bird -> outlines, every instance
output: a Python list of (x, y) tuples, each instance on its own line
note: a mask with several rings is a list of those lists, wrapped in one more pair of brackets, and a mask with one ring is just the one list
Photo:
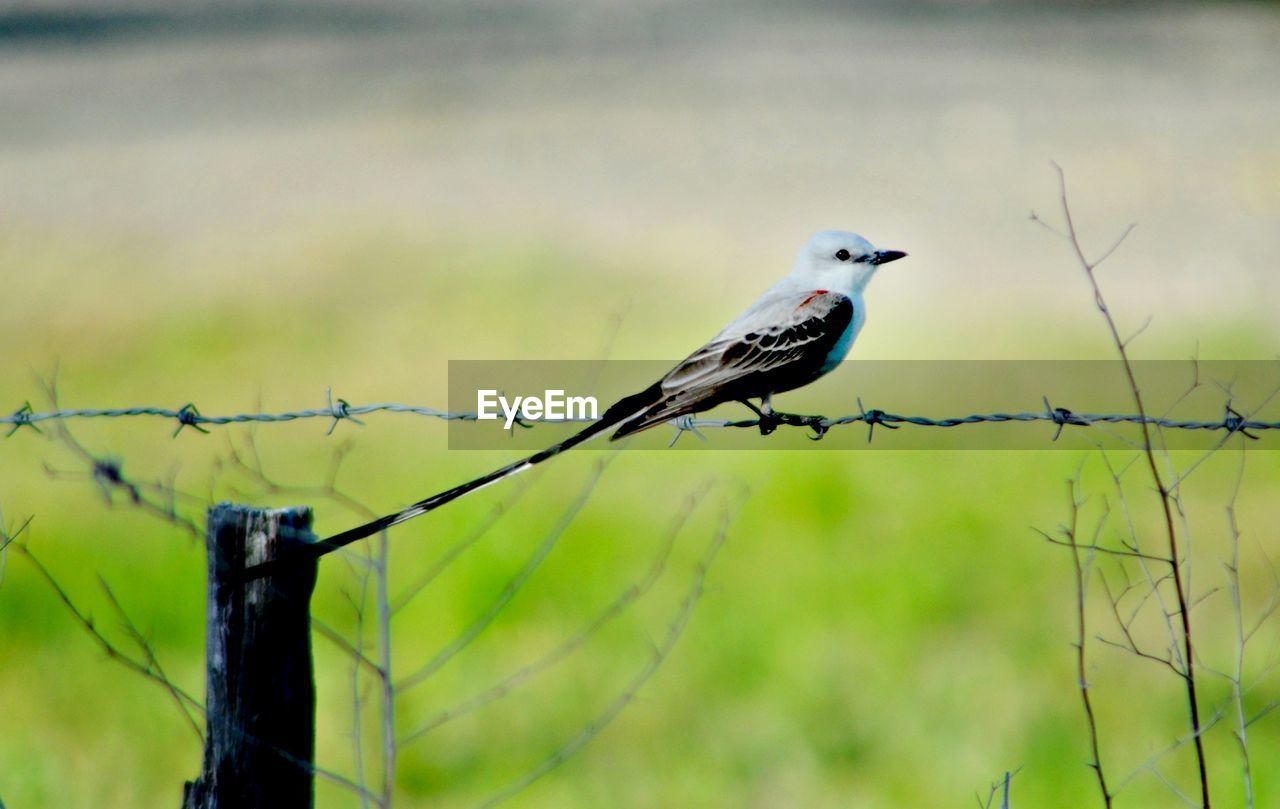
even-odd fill
[(756, 413), (761, 433), (768, 434), (780, 424), (812, 426), (820, 437), (825, 430), (820, 417), (793, 415), (773, 410), (772, 396), (807, 385), (835, 369), (848, 353), (865, 321), (864, 289), (881, 266), (907, 256), (903, 251), (879, 249), (855, 232), (826, 230), (815, 233), (798, 251), (791, 270), (715, 336), (646, 389), (617, 401), (597, 420), (579, 432), (535, 454), (420, 501), (395, 512), (315, 543), (317, 556), (432, 511), (460, 497), (517, 474), (613, 429), (611, 441), (729, 402), (740, 402)]

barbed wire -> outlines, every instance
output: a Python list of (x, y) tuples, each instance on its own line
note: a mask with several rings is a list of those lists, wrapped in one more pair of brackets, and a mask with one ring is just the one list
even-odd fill
[(329, 418), (333, 420), (329, 430), (330, 434), (340, 421), (347, 420), (359, 425), (364, 425), (356, 416), (377, 412), (408, 413), (447, 420), (474, 420), (478, 417), (473, 413), (452, 413), (429, 407), (390, 403), (351, 406), (345, 399), (333, 400), (330, 394), (324, 407), (274, 413), (245, 413), (223, 416), (208, 416), (201, 413), (194, 403), (188, 403), (177, 409), (151, 406), (140, 406), (117, 408), (71, 408), (36, 412), (28, 401), (10, 416), (0, 418), (0, 424), (13, 425), (7, 435), (11, 435), (23, 426), (34, 427), (44, 421), (102, 418), (157, 417), (176, 420), (175, 437), (185, 426), (204, 432), (204, 425), (224, 425), (242, 423), (266, 423), (318, 418)]
[[(877, 425), (894, 430), (903, 425), (943, 428), (984, 423), (1024, 422), (1048, 422), (1058, 426), (1052, 439), (1057, 440), (1066, 426), (1088, 427), (1097, 424), (1144, 424), (1165, 429), (1238, 433), (1257, 440), (1252, 432), (1280, 430), (1280, 421), (1259, 420), (1243, 415), (1227, 403), (1221, 417), (1214, 419), (1190, 420), (1132, 414), (1077, 412), (1064, 407), (1053, 407), (1045, 396), (1042, 411), (980, 413), (944, 418), (899, 414), (876, 408), (865, 408), (858, 399), (859, 413), (833, 418), (779, 414), (777, 419), (764, 427), (797, 426), (813, 429), (818, 440), (834, 427), (855, 424), (867, 424), (869, 442)], [(476, 412), (452, 412), (426, 406), (392, 403), (355, 405), (327, 394), (325, 406), (273, 413), (260, 412), (213, 416), (202, 414), (193, 402), (174, 408), (143, 406), (112, 408), (68, 408), (37, 412), (28, 402), (8, 416), (0, 417), (0, 425), (11, 425), (6, 438), (26, 426), (37, 431), (42, 422), (103, 418), (155, 417), (177, 421), (174, 437), (187, 427), (207, 434), (205, 427), (247, 423), (273, 423), (322, 418), (331, 420), (327, 434), (331, 434), (341, 420), (364, 426), (359, 416), (381, 412), (416, 415), (450, 421), (478, 421)], [(761, 418), (737, 420), (682, 417), (671, 421), (677, 429), (677, 438), (685, 431), (697, 433), (702, 428), (761, 428)], [(514, 423), (527, 428), (539, 423), (589, 423), (595, 419), (526, 419), (517, 417)]]

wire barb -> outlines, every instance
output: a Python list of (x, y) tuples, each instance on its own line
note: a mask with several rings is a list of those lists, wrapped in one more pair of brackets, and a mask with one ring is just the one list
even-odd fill
[(1090, 422), (1077, 416), (1069, 409), (1062, 407), (1052, 408), (1046, 394), (1043, 398), (1046, 417), (1058, 426), (1052, 439), (1055, 443), (1060, 437), (1065, 426), (1069, 424), (1083, 426), (1089, 426)]
[(875, 425), (883, 425), (886, 429), (897, 430), (900, 425), (890, 423), (884, 420), (889, 415), (882, 410), (873, 408), (869, 410), (864, 408), (861, 398), (859, 396), (855, 401), (860, 411), (858, 419), (868, 425), (867, 440), (869, 445), (872, 441)]
[(674, 447), (677, 442), (685, 432), (691, 433), (705, 443), (709, 440), (699, 429), (695, 419), (691, 413), (674, 419), (669, 422), (676, 430), (671, 440), (668, 444), (668, 448)]
[(6, 438), (11, 436), (24, 426), (29, 427), (39, 433), (41, 432), (33, 422), (34, 411), (29, 401), (25, 401), (23, 406), (18, 409), (9, 417), (8, 421), (13, 425), (10, 430), (6, 433)]
[(183, 428), (189, 426), (203, 434), (208, 434), (209, 430), (206, 429), (201, 425), (204, 420), (194, 403), (189, 402), (177, 411), (174, 416), (179, 423), (173, 434), (173, 438), (177, 436)]
[(352, 415), (350, 404), (344, 398), (338, 398), (335, 402), (332, 396), (331, 388), (326, 388), (326, 405), (332, 420), (331, 424), (326, 432), (326, 436), (331, 435), (339, 422), (343, 420), (348, 420), (360, 426), (364, 426), (364, 422)]
[(1228, 436), (1232, 434), (1239, 433), (1252, 440), (1258, 440), (1259, 436), (1250, 433), (1247, 428), (1252, 426), (1244, 416), (1234, 409), (1228, 401), (1224, 406), (1224, 415), (1222, 425), (1223, 429), (1227, 430)]

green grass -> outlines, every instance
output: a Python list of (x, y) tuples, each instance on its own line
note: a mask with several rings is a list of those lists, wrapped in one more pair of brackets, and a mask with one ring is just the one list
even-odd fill
[[(729, 536), (683, 638), (634, 703), (586, 749), (513, 800), (510, 806), (963, 806), (1007, 769), (1023, 768), (1014, 780), (1014, 806), (1084, 806), (1095, 799), (1072, 665), (1072, 576), (1067, 554), (1036, 536), (1067, 518), (1066, 480), (1083, 460), (1077, 452), (683, 452), (621, 452), (538, 574), (476, 643), (398, 705), (401, 731), (513, 670), (574, 632), (647, 568), (672, 512), (704, 480), (716, 483), (680, 535), (669, 571), (651, 593), (570, 659), (509, 696), (404, 749), (395, 785), (401, 805), (469, 806), (542, 761), (608, 705), (666, 630), (724, 507), (734, 509)], [(87, 276), (84, 257), (11, 246), (8, 256), (34, 268), (14, 282), (19, 298), (35, 302), (0, 324), (0, 374), (5, 403), (45, 405), (28, 373), (60, 363), (66, 405), (197, 404), (207, 413), (319, 405), (326, 387), (351, 401), (444, 402), (444, 362), (453, 357), (591, 358), (627, 299), (628, 277), (676, 274), (637, 255), (607, 275), (591, 273), (605, 258), (513, 244), (497, 255), (468, 255), (453, 244), (385, 234), (330, 236), (321, 249), (255, 256), (234, 275), (196, 265), (176, 278), (142, 246), (104, 245)], [(0, 794), (10, 807), (125, 807), (178, 805), (183, 780), (197, 774), (199, 746), (162, 691), (105, 658), (24, 560), (10, 552), (0, 596)], [(99, 574), (111, 584), (177, 681), (202, 694), (203, 550), (196, 541), (121, 503), (110, 509), (92, 482), (48, 479), (41, 466), (82, 473), (75, 457), (46, 433), (23, 430), (0, 444), (0, 503), (9, 521), (35, 514), (26, 542), (122, 647), (129, 643), (97, 587)], [(265, 426), (255, 432), (268, 471), (282, 482), (319, 485), (334, 447), (352, 441), (338, 485), (377, 510), (386, 510), (507, 461), (507, 452), (447, 452), (442, 422), (379, 414), (325, 436), (322, 421)], [(481, 543), (399, 618), (394, 627), (395, 671), (410, 673), (483, 611), (585, 482), (602, 453), (581, 451), (556, 460)], [(1095, 645), (1091, 650), (1105, 760), (1117, 780), (1186, 729), (1179, 685), (1167, 672)], [(171, 434), (172, 423), (137, 419), (70, 425), (92, 451), (118, 456), (135, 480), (157, 480), (179, 467), (179, 487), (201, 498), (254, 487), (217, 463), (244, 428)], [(511, 490), (492, 488), (393, 532), (393, 589), (404, 586)], [(1226, 502), (1237, 456), (1225, 455), (1202, 468), (1186, 495), (1200, 591), (1222, 583)], [(1257, 610), (1272, 583), (1261, 550), (1270, 548), (1280, 457), (1253, 454), (1238, 509), (1246, 533), (1245, 599)], [(317, 638), (319, 764), (351, 772), (349, 669), (341, 655)], [(694, 292), (665, 301), (671, 320), (657, 344), (632, 319), (653, 314), (652, 301), (640, 297), (619, 334), (617, 356), (670, 357), (707, 335), (690, 302), (713, 278), (693, 280)], [(1250, 728), (1258, 806), (1280, 801), (1280, 724), (1272, 717)], [(315, 613), (349, 630), (350, 567), (334, 557), (325, 560)], [(1208, 735), (1214, 791), (1224, 806), (1239, 802), (1238, 757), (1225, 725)], [(1227, 666), (1229, 606), (1221, 593), (1196, 609), (1207, 658)], [(359, 518), (322, 499), (258, 493), (258, 502), (314, 504), (321, 534), (351, 525)], [(1171, 806), (1168, 792), (1148, 773), (1126, 788), (1124, 806)], [(1153, 498), (1137, 479), (1128, 490), (1144, 540), (1158, 541)], [(1263, 329), (1237, 323), (1215, 348), (1256, 353)], [(1187, 790), (1192, 771), (1184, 751), (1167, 759), (1163, 772)], [(1259, 634), (1250, 671), (1261, 674), (1277, 637), (1272, 627)], [(322, 781), (317, 792), (322, 806), (356, 806), (353, 797)], [(1277, 697), (1276, 679), (1266, 677), (1248, 699), (1255, 711)], [(1087, 491), (1112, 496), (1096, 462), (1084, 468)], [(1225, 697), (1223, 682), (1205, 674), (1206, 706)]]

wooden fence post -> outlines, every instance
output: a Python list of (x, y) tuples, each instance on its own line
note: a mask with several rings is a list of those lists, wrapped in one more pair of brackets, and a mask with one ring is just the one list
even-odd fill
[(316, 559), (303, 560), (270, 576), (245, 583), (239, 577), (244, 568), (276, 558), (298, 544), (316, 540), (310, 531), (312, 515), (309, 508), (264, 510), (222, 502), (209, 510), (207, 521), (208, 587), (207, 591), (206, 734), (203, 769), (198, 779), (185, 785), (182, 809), (231, 809), (240, 807), (311, 808), (313, 801), (313, 772), (315, 696), (311, 645), (309, 603), (316, 579)]

